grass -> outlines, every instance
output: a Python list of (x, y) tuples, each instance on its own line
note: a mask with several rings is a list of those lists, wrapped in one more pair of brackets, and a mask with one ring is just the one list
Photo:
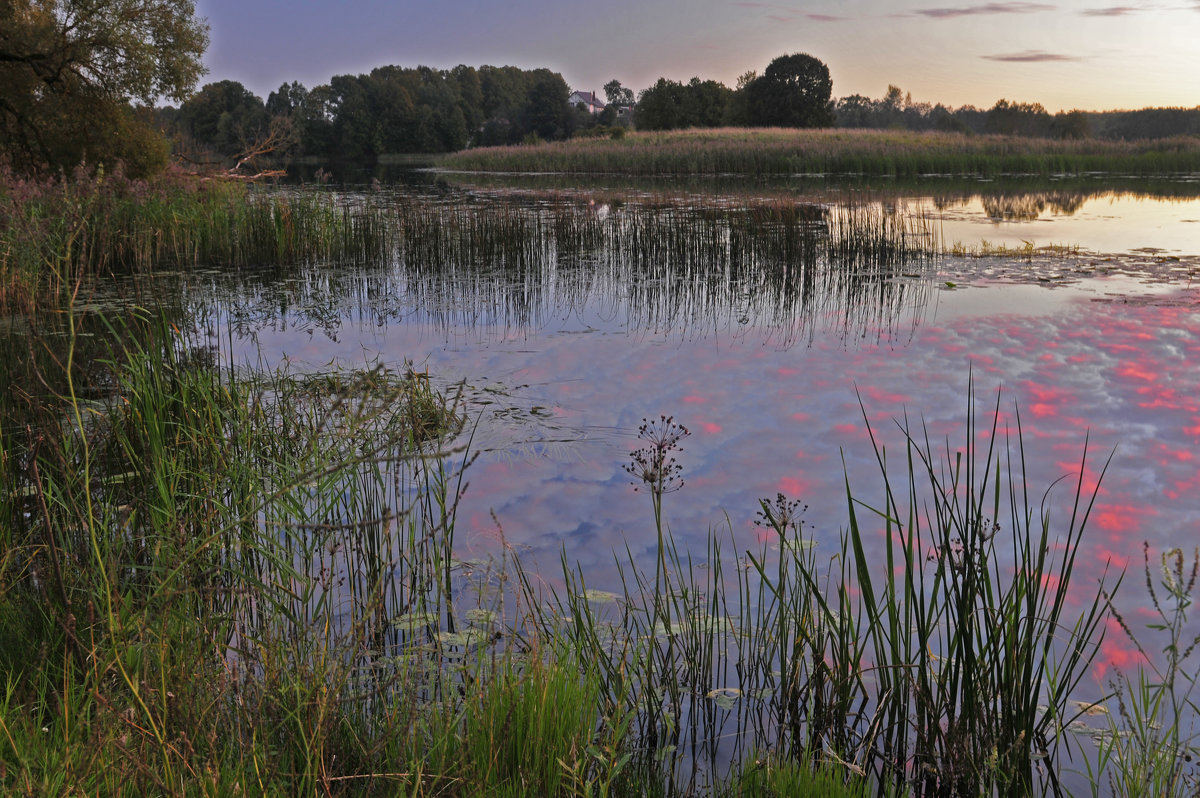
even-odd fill
[[(1010, 432), (998, 427), (998, 405), (988, 426), (978, 426), (972, 402), (963, 440), (939, 455), (927, 437), (905, 425), (898, 484), (884, 449), (877, 443), (883, 499), (867, 505), (853, 486), (845, 486), (849, 521), (839, 550), (823, 563), (804, 531), (801, 503), (782, 495), (762, 502), (759, 522), (775, 534), (775, 551), (748, 552), (749, 570), (734, 567), (729, 549), (713, 536), (701, 568), (659, 531), (659, 558), (653, 578), (624, 561), (617, 613), (603, 608), (579, 571), (549, 605), (566, 610), (543, 618), (548, 634), (566, 634), (587, 659), (597, 661), (611, 701), (624, 700), (649, 748), (687, 751), (668, 775), (676, 791), (695, 791), (696, 766), (718, 768), (723, 743), (735, 739), (734, 761), (757, 749), (869, 780), (880, 789), (910, 790), (917, 795), (1059, 794), (1060, 744), (1075, 711), (1069, 701), (1099, 644), (1105, 605), (1099, 593), (1075, 615), (1067, 598), (1075, 557), (1093, 497), (1079, 484), (1065, 508), (1052, 511), (1050, 497), (1029, 495), (1019, 426)], [(678, 429), (666, 418), (642, 432), (648, 446), (634, 456), (633, 473), (671, 480)], [(654, 505), (656, 526), (662, 530), (662, 491), (642, 475)]]
[[(1093, 794), (1099, 794), (1105, 785), (1116, 796), (1195, 796), (1200, 790), (1200, 730), (1195, 727), (1200, 710), (1195, 693), (1198, 678), (1193, 657), (1200, 642), (1200, 633), (1188, 633), (1188, 615), (1200, 571), (1200, 547), (1193, 552), (1189, 568), (1185, 552), (1179, 547), (1162, 552), (1157, 579), (1147, 544), (1144, 551), (1144, 573), (1154, 617), (1143, 632), (1135, 633), (1126, 618), (1109, 602), (1110, 613), (1139, 656), (1135, 674), (1116, 672), (1111, 683), (1117, 713), (1105, 713), (1109, 726), (1092, 734), (1098, 740), (1098, 757), (1094, 768), (1089, 760), (1089, 775), (1094, 786)], [(1155, 657), (1143, 647), (1148, 636), (1162, 640), (1161, 657)]]
[(644, 175), (735, 174), (749, 175), (862, 174), (901, 177), (921, 175), (1050, 175), (1102, 172), (1143, 175), (1200, 172), (1200, 141), (1192, 136), (1153, 142), (1118, 142), (1092, 139), (1066, 140), (990, 135), (973, 136), (935, 132), (759, 129), (729, 128), (631, 134), (619, 139), (592, 139), (467, 150), (447, 156), (439, 164), (449, 170), (496, 172), (610, 173)]
[(253, 187), (168, 173), (152, 182), (126, 179), (123, 174), (81, 170), (57, 180), (30, 181), (0, 167), (0, 307), (23, 309), (48, 304), (57, 305), (83, 281), (181, 266), (211, 266), (258, 269), (316, 262), (362, 263), (383, 261), (389, 250), (381, 218), (371, 208), (340, 202), (336, 196), (315, 191), (259, 193)]

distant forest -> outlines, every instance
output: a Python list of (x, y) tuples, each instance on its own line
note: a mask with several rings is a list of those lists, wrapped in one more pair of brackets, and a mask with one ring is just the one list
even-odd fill
[[(231, 157), (258, 149), (284, 159), (370, 159), (389, 154), (451, 152), (471, 147), (564, 139), (577, 136), (622, 134), (626, 129), (663, 130), (693, 127), (784, 125), (956, 131), (968, 134), (992, 133), (1055, 138), (1148, 139), (1200, 134), (1200, 108), (1151, 108), (1129, 111), (1071, 111), (1052, 114), (1039, 104), (1000, 100), (987, 110), (969, 106), (954, 108), (917, 101), (894, 85), (879, 99), (855, 95), (830, 100), (828, 71), (817, 59), (800, 55), (777, 58), (762, 76), (750, 71), (739, 78), (736, 88), (696, 77), (685, 84), (663, 78), (637, 95), (614, 79), (605, 85), (599, 113), (570, 101), (572, 91), (561, 75), (546, 69), (460, 65), (450, 70), (382, 66), (367, 74), (334, 76), (330, 82), (309, 89), (296, 82), (286, 83), (263, 100), (235, 81), (210, 82), (180, 106), (158, 109), (159, 122), (183, 154), (211, 153)], [(823, 85), (827, 101), (803, 118), (779, 120), (775, 98), (766, 88), (776, 63), (802, 58), (812, 74), (799, 76)]]

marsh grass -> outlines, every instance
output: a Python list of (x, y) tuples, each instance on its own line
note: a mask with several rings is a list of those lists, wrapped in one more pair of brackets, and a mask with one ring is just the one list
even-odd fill
[[(1188, 616), (1200, 571), (1200, 547), (1192, 554), (1190, 568), (1183, 548), (1162, 551), (1160, 568), (1152, 568), (1149, 544), (1144, 547), (1144, 576), (1153, 616), (1145, 631), (1135, 633), (1126, 617), (1112, 604), (1111, 596), (1107, 597), (1109, 611), (1139, 657), (1135, 674), (1116, 673), (1111, 683), (1116, 712), (1107, 712), (1108, 726), (1091, 734), (1098, 744), (1096, 761), (1087, 760), (1094, 795), (1100, 794), (1105, 786), (1115, 796), (1194, 796), (1200, 793), (1200, 729), (1196, 727), (1200, 712), (1195, 691), (1198, 678), (1194, 661), (1200, 635), (1190, 629)], [(1161, 652), (1153, 654), (1145, 648), (1147, 638), (1161, 641)]]
[[(1085, 493), (1080, 480), (1065, 507), (1030, 492), (1018, 418), (1014, 430), (1001, 428), (999, 398), (987, 425), (980, 425), (972, 396), (964, 438), (940, 452), (922, 431), (903, 424), (901, 460), (893, 464), (872, 429), (882, 480), (882, 501), (866, 503), (859, 487), (845, 486), (849, 521), (837, 551), (819, 557), (817, 543), (806, 535), (800, 502), (782, 495), (762, 502), (758, 521), (771, 532), (775, 546), (739, 556), (715, 533), (701, 562), (679, 551), (670, 535), (661, 533), (654, 576), (640, 571), (630, 554), (618, 559), (623, 589), (610, 599), (587, 588), (585, 575), (562, 558), (570, 578), (541, 619), (548, 635), (563, 635), (597, 667), (609, 702), (636, 714), (634, 743), (644, 768), (657, 764), (674, 789), (687, 794), (726, 777), (723, 768), (758, 751), (817, 767), (835, 767), (841, 781), (868, 779), (881, 790), (911, 791), (914, 795), (1063, 794), (1058, 778), (1063, 731), (1076, 714), (1068, 701), (1098, 648), (1105, 608), (1099, 593), (1075, 615), (1068, 597), (1079, 542), (1094, 495)], [(661, 492), (654, 500), (656, 528), (665, 529)]]
[(110, 275), (196, 265), (236, 268), (262, 268), (318, 262), (376, 263), (385, 261), (391, 250), (387, 226), (380, 212), (362, 203), (348, 203), (332, 193), (315, 191), (287, 192), (216, 181), (202, 182), (188, 176), (169, 173), (151, 182), (127, 179), (121, 172), (80, 170), (56, 180), (30, 181), (0, 167), (0, 300), (3, 307), (25, 309), (49, 302), (57, 306), (83, 282)]
[[(312, 793), (452, 795), (535, 792), (566, 795), (683, 794), (800, 784), (811, 777), (853, 790), (938, 795), (1059, 793), (1061, 735), (1074, 713), (1067, 701), (1099, 644), (1103, 601), (1070, 616), (1066, 598), (1090, 504), (1080, 476), (1066, 507), (1030, 491), (1020, 427), (1002, 429), (999, 401), (982, 424), (970, 391), (963, 441), (936, 446), (925, 431), (902, 422), (899, 460), (871, 432), (881, 476), (880, 499), (866, 501), (862, 486), (846, 484), (847, 526), (834, 552), (822, 551), (804, 525), (802, 504), (782, 495), (760, 503), (758, 520), (772, 545), (740, 552), (731, 535), (712, 533), (704, 552), (680, 551), (668, 524), (686, 431), (667, 416), (646, 425), (628, 473), (648, 495), (656, 548), (653, 575), (627, 549), (619, 559), (620, 592), (598, 593), (564, 552), (562, 589), (543, 593), (506, 548), (499, 563), (469, 567), (457, 560), (455, 533), (468, 465), (462, 414), (411, 367), (317, 374), (221, 372), (163, 320), (142, 316), (127, 325), (98, 322), (70, 307), (52, 339), (29, 333), (36, 358), (22, 397), (6, 399), (0, 433), (0, 660), (5, 678), (0, 699), (0, 787), (23, 793)], [(534, 291), (534, 271), (564, 262), (628, 268), (629, 284), (675, 314), (712, 286), (770, 287), (802, 304), (823, 281), (850, 297), (888, 285), (897, 263), (928, 253), (930, 235), (881, 209), (838, 214), (820, 206), (782, 202), (735, 207), (630, 204), (605, 215), (575, 204), (467, 206), (425, 201), (357, 212), (313, 198), (315, 213), (368, 260), (381, 240), (436, 284), (451, 268), (499, 270)], [(276, 252), (290, 224), (274, 204), (270, 220), (219, 229), (261, 231), (252, 248)], [(1164, 678), (1127, 706), (1157, 708)], [(1114, 762), (1137, 756), (1140, 749), (1112, 748)], [(95, 340), (116, 342), (98, 357)]]
[(1051, 175), (1097, 172), (1143, 175), (1195, 172), (1200, 169), (1200, 144), (1193, 136), (1150, 142), (1118, 142), (1090, 139), (1069, 141), (994, 135), (972, 136), (935, 132), (761, 129), (728, 128), (630, 134), (618, 140), (592, 139), (545, 143), (534, 146), (491, 147), (462, 151), (443, 158), (440, 165), (451, 170), (499, 172), (611, 173), (645, 175), (738, 174), (745, 175), (863, 174), (901, 177), (920, 175)]
[(151, 184), (114, 174), (82, 172), (58, 181), (32, 183), (0, 171), (0, 299), (8, 309), (26, 313), (39, 306), (61, 307), (81, 284), (88, 293), (98, 280), (116, 274), (149, 274), (162, 269), (204, 267), (262, 270), (334, 263), (347, 267), (401, 263), (417, 276), (436, 277), (450, 267), (505, 273), (514, 279), (563, 264), (625, 263), (651, 277), (664, 274), (690, 279), (678, 269), (756, 271), (764, 264), (775, 270), (810, 269), (825, 261), (836, 271), (931, 258), (936, 252), (932, 224), (875, 204), (843, 210), (782, 199), (752, 202), (733, 207), (692, 202), (630, 202), (613, 211), (558, 197), (474, 199), (344, 193), (313, 189), (290, 190), (250, 187), (167, 176)]

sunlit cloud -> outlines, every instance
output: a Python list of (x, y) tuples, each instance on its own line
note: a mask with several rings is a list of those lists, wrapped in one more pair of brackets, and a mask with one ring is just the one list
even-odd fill
[(1043, 51), (1031, 50), (1019, 53), (986, 55), (980, 57), (989, 60), (1002, 62), (1025, 63), (1050, 62), (1067, 62), (1084, 60), (1079, 57), (1056, 53), (1050, 53)]
[(972, 6), (917, 9), (916, 14), (936, 19), (954, 18), (966, 16), (1004, 14), (1028, 14), (1055, 10), (1055, 6), (1045, 4), (1028, 2), (994, 2)]
[(1149, 10), (1145, 8), (1122, 6), (1115, 6), (1102, 8), (1085, 9), (1080, 12), (1083, 16), (1102, 17), (1117, 17), (1130, 15)]

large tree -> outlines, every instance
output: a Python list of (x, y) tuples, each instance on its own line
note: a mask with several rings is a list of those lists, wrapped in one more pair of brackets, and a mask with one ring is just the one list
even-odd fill
[(69, 168), (86, 159), (90, 164), (125, 160), (134, 172), (150, 171), (165, 158), (164, 144), (154, 141), (148, 115), (135, 113), (133, 102), (149, 106), (159, 99), (184, 100), (203, 72), (201, 58), (208, 42), (208, 25), (195, 17), (194, 0), (0, 0), (0, 145), (18, 170)]
[(751, 124), (758, 126), (819, 127), (833, 125), (832, 82), (828, 68), (823, 62), (806, 54), (799, 53), (777, 57), (771, 62), (762, 75), (751, 82), (744, 89), (747, 93), (747, 108)]
[(194, 141), (224, 155), (238, 155), (267, 135), (269, 116), (262, 100), (236, 81), (225, 80), (207, 85), (181, 105), (179, 117), (181, 125)]

